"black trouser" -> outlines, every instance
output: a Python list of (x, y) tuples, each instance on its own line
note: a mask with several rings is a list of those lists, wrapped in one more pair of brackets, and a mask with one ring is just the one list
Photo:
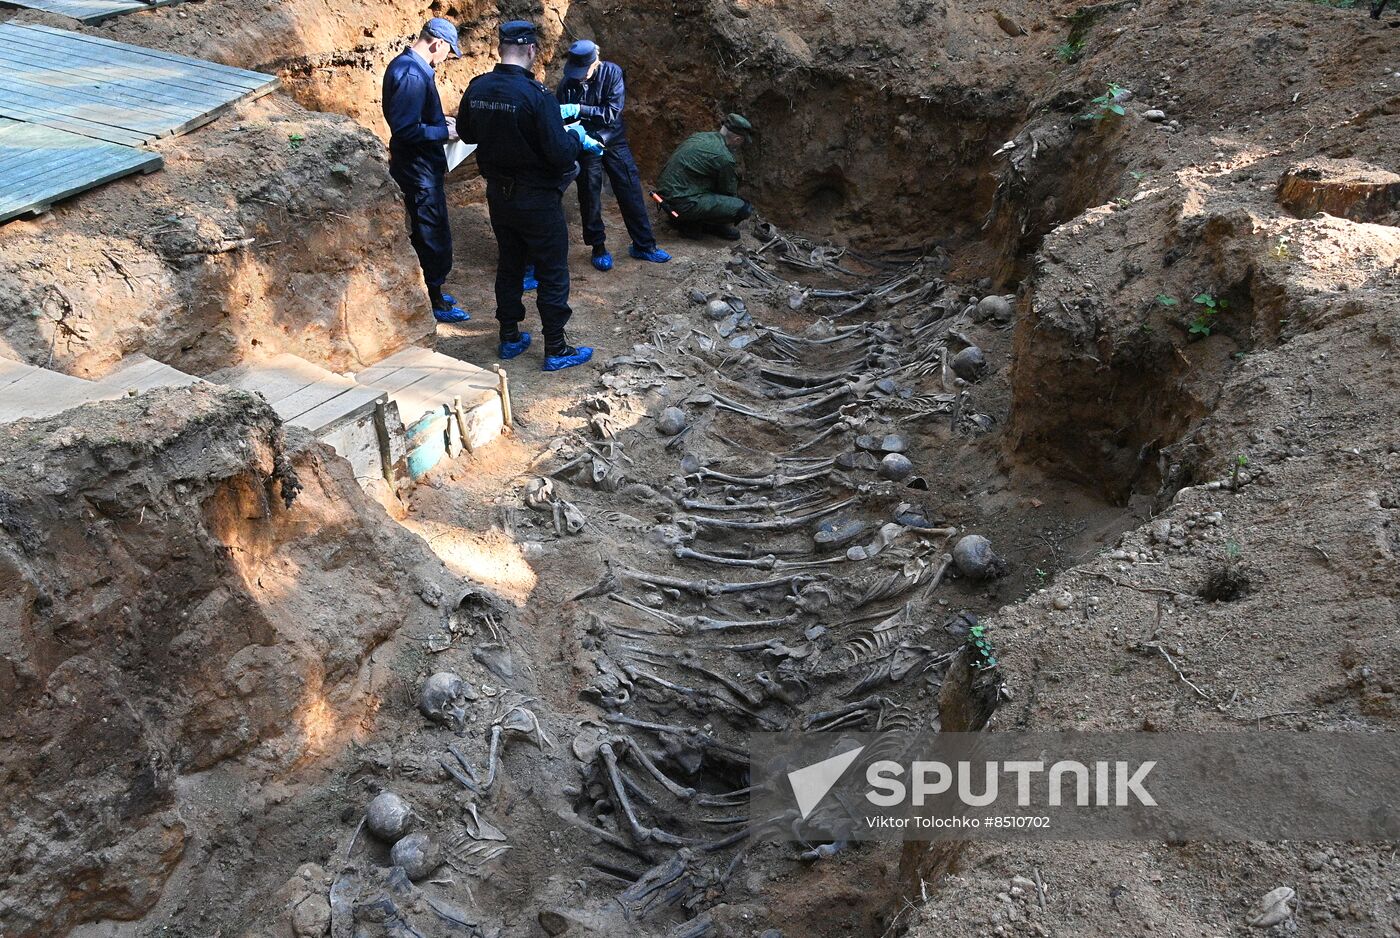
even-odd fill
[(522, 282), (526, 264), (533, 263), (539, 284), (536, 299), (547, 351), (556, 351), (564, 346), (564, 329), (571, 316), (569, 304), (568, 233), (562, 203), (562, 191), (518, 186), (492, 181), (486, 186), (490, 219), (498, 246), (498, 260), (495, 283), (496, 313), (503, 337), (514, 333), (525, 316)]
[(605, 244), (605, 229), (602, 217), (602, 199), (603, 173), (607, 174), (632, 243), (641, 251), (655, 250), (656, 245), (642, 188), (641, 179), (628, 143), (623, 139), (609, 142), (601, 156), (582, 154), (579, 160), (580, 172), (577, 182), (577, 189), (584, 243), (591, 246)]
[(452, 267), (452, 240), (445, 191), (442, 186), (422, 187), (406, 181), (395, 175), (395, 179), (403, 193), (408, 220), (411, 243), (418, 257), (430, 293), (444, 284)]

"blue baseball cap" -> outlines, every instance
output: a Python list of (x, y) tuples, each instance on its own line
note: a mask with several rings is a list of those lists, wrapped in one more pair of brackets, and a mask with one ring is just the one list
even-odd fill
[(598, 46), (591, 40), (583, 39), (575, 42), (571, 45), (568, 53), (565, 66), (563, 71), (566, 78), (572, 80), (580, 80), (584, 78), (593, 64), (598, 59), (599, 51)]
[(429, 20), (424, 27), (424, 33), (440, 40), (447, 42), (454, 56), (461, 57), (458, 31), (448, 20), (436, 17)]
[(499, 28), (499, 39), (502, 44), (527, 45), (537, 44), (536, 27), (532, 22), (521, 20), (514, 20), (502, 24)]

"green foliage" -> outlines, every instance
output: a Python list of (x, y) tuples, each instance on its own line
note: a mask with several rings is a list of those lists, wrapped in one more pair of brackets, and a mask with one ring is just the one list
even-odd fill
[(1189, 332), (1196, 335), (1209, 336), (1214, 328), (1217, 316), (1229, 308), (1228, 301), (1203, 292), (1193, 298), (1193, 302), (1201, 308), (1189, 327)]
[(979, 625), (972, 627), (969, 631), (967, 641), (973, 652), (973, 666), (980, 670), (995, 668), (999, 664), (990, 641), (985, 636), (985, 627)]
[(1115, 83), (1110, 83), (1106, 92), (1090, 100), (1090, 109), (1082, 116), (1091, 120), (1102, 120), (1111, 115), (1121, 116), (1126, 113), (1124, 107), (1116, 102), (1116, 97), (1125, 90)]
[(1060, 61), (1067, 64), (1077, 61), (1083, 51), (1085, 43), (1083, 39), (1072, 39), (1058, 44), (1054, 49), (1054, 53)]
[(288, 135), (289, 148), (293, 150), (298, 149), (305, 140), (304, 135), (297, 133), (292, 133)]
[(1154, 298), (1159, 305), (1167, 307), (1171, 307), (1179, 305), (1179, 301), (1174, 297), (1163, 294), (1159, 294)]

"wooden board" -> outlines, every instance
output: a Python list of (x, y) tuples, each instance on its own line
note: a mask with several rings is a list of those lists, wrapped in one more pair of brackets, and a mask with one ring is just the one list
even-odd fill
[(123, 360), (119, 367), (96, 383), (98, 387), (123, 395), (132, 391), (138, 392), (163, 387), (184, 387), (205, 383), (202, 379), (188, 374), (138, 353)]
[(19, 368), (7, 365), (4, 373), (7, 381), (0, 396), (0, 423), (26, 418), (44, 418), (103, 396), (92, 382), (18, 362)]
[(39, 10), (93, 24), (121, 14), (170, 5), (181, 0), (154, 0), (148, 3), (141, 0), (4, 0), (3, 5)]
[(35, 24), (0, 23), (0, 115), (119, 144), (132, 145), (187, 131), (206, 123), (238, 101), (269, 93), (279, 85), (275, 76)]
[(425, 414), (451, 404), (453, 397), (460, 396), (465, 409), (470, 409), (485, 401), (498, 398), (498, 379), (496, 375), (470, 363), (419, 347), (411, 347), (387, 358), (356, 376), (357, 381), (387, 390), (396, 402), (405, 422), (411, 424)]
[(216, 383), (260, 393), (284, 421), (306, 428), (318, 434), (342, 422), (373, 411), (375, 403), (388, 399), (383, 389), (365, 386), (293, 355), (284, 353), (267, 359), (215, 373), (209, 378)]
[(39, 214), (60, 200), (102, 184), (136, 172), (148, 173), (160, 168), (163, 162), (159, 154), (103, 141), (37, 124), (25, 123), (0, 117), (0, 223), (19, 216)]

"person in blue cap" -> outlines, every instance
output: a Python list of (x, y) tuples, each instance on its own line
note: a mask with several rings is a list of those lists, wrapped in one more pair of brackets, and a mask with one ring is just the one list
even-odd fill
[(599, 48), (592, 40), (583, 39), (571, 44), (563, 72), (564, 76), (555, 94), (563, 106), (573, 105), (587, 133), (606, 147), (600, 156), (584, 154), (580, 159), (580, 174), (577, 181), (577, 192), (585, 245), (591, 246), (593, 267), (601, 271), (612, 270), (613, 258), (607, 247), (601, 200), (604, 171), (609, 179), (631, 241), (628, 254), (636, 259), (658, 263), (669, 261), (671, 255), (658, 247), (652, 230), (638, 170), (627, 139), (623, 119), (625, 96), (624, 70), (617, 64), (602, 60)]
[(568, 235), (561, 195), (577, 174), (577, 161), (583, 152), (602, 153), (602, 145), (589, 137), (578, 122), (566, 130), (560, 104), (531, 71), (539, 51), (536, 30), (531, 22), (518, 20), (500, 25), (498, 50), (501, 62), (490, 72), (473, 78), (462, 98), (456, 122), (463, 141), (476, 144), (477, 165), (486, 182), (490, 222), (499, 247), (495, 286), (501, 358), (512, 359), (530, 347), (530, 333), (519, 330), (525, 314), (522, 298), (522, 275), (528, 262), (533, 262), (538, 283), (536, 298), (545, 345), (543, 371), (555, 371), (586, 363), (594, 350), (570, 346), (564, 330), (572, 314), (569, 304)]
[(447, 169), (445, 144), (457, 138), (454, 118), (444, 115), (435, 81), (435, 68), (452, 56), (460, 56), (457, 29), (443, 18), (430, 19), (409, 47), (391, 61), (383, 78), (382, 109), (391, 133), (389, 171), (404, 195), (411, 242), (420, 262), (434, 317), (440, 322), (463, 322), (470, 318), (442, 288), (452, 267), (452, 240), (447, 211), (444, 179)]

